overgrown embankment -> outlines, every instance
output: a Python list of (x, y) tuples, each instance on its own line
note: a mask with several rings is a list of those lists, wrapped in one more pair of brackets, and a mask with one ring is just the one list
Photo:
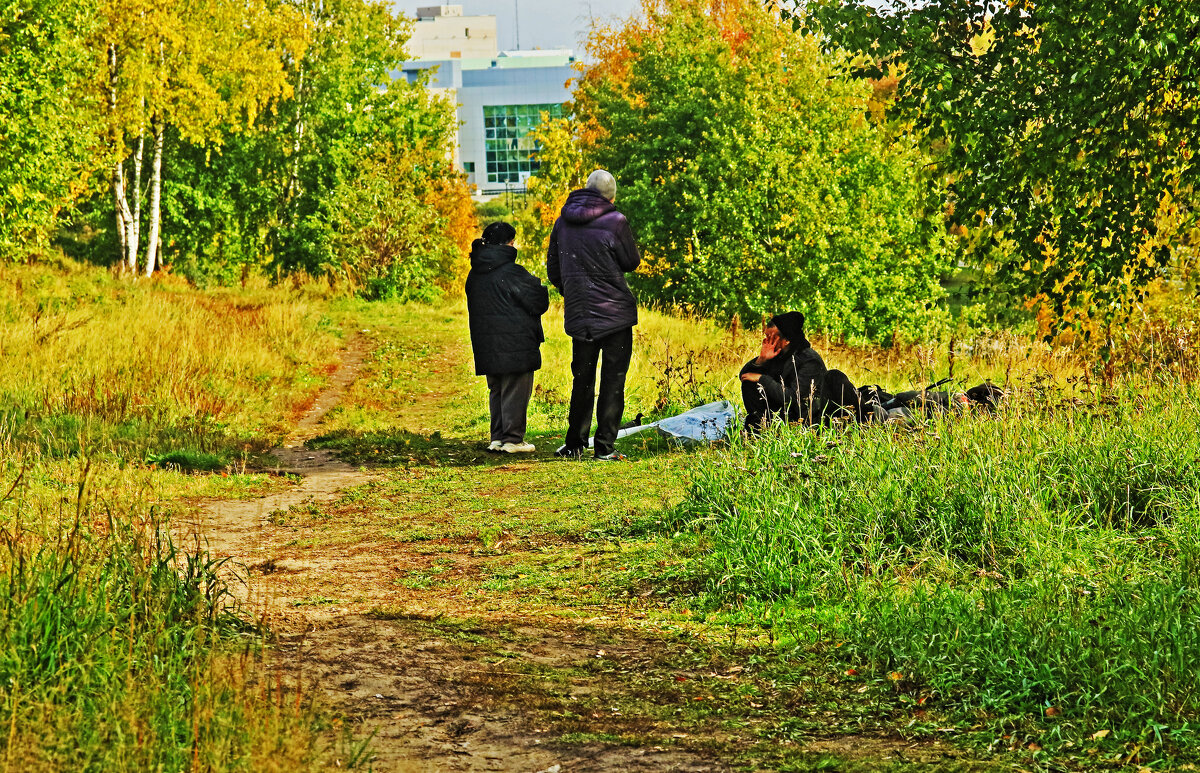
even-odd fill
[[(0, 714), (2, 755), (10, 770), (301, 770), (318, 760), (311, 709), (305, 696), (262, 681), (260, 632), (232, 608), (218, 560), (170, 544), (171, 519), (189, 496), (251, 496), (279, 485), (264, 474), (235, 474), (278, 437), (313, 396), (335, 355), (340, 331), (328, 316), (329, 302), (313, 294), (273, 289), (199, 292), (180, 283), (115, 281), (107, 272), (76, 267), (25, 269), (9, 266), (0, 282), (0, 594)], [(223, 474), (193, 476), (191, 469)]]
[(692, 471), (692, 490), (671, 521), (704, 569), (705, 587), (697, 602), (704, 610), (741, 610), (785, 622), (800, 642), (837, 647), (848, 674), (885, 687), (914, 708), (914, 723), (937, 716), (993, 748), (1053, 749), (1056, 758), (1136, 762), (1195, 759), (1200, 711), (1200, 477), (1200, 438), (1194, 430), (1197, 397), (1192, 389), (1146, 397), (1132, 392), (1110, 394), (1103, 402), (1071, 391), (1036, 394), (1018, 390), (998, 413), (937, 419), (922, 427), (855, 427), (777, 432), (754, 442), (738, 442)]

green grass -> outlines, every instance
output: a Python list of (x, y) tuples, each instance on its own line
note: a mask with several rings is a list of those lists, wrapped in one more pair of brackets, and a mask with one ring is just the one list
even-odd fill
[[(361, 389), (320, 442), (350, 459), (391, 468), (381, 479), (347, 494), (310, 523), (315, 546), (360, 541), (376, 533), (434, 557), (467, 548), (477, 561), (471, 572), (432, 566), (412, 569), (396, 583), (411, 592), (451, 595), (461, 603), (568, 616), (623, 603), (644, 624), (696, 636), (702, 652), (720, 645), (763, 653), (756, 669), (760, 677), (807, 697), (797, 702), (768, 701), (772, 730), (756, 725), (765, 745), (842, 733), (890, 732), (929, 742), (953, 740), (984, 756), (1008, 755), (1022, 765), (1084, 765), (1194, 761), (1200, 655), (1196, 613), (1200, 486), (1194, 396), (1147, 401), (1129, 385), (1098, 400), (1088, 372), (1058, 352), (1007, 339), (955, 361), (968, 384), (1011, 376), (1018, 389), (1000, 414), (958, 417), (915, 428), (873, 427), (770, 432), (760, 440), (689, 454), (659, 443), (621, 441), (633, 462), (609, 467), (551, 460), (565, 422), (569, 347), (551, 319), (529, 423), (539, 451), (531, 460), (486, 454), (486, 390), (471, 373), (461, 310), (407, 307), (382, 322), (393, 342), (375, 351)], [(628, 403), (654, 416), (732, 393), (729, 377), (747, 356), (723, 330), (650, 313), (637, 340)], [(945, 350), (861, 351), (830, 345), (825, 360), (860, 381), (877, 381), (894, 389), (935, 380), (949, 363)], [(804, 752), (773, 758), (763, 746), (747, 758), (782, 769), (820, 769), (834, 764), (831, 756)], [(754, 713), (744, 704), (721, 703), (737, 717)], [(564, 737), (584, 739), (596, 728), (581, 726)]]
[[(309, 713), (289, 712), (303, 697), (273, 692), (260, 698), (249, 683), (257, 669), (258, 638), (237, 613), (216, 561), (175, 549), (151, 511), (129, 520), (79, 501), (73, 524), (51, 541), (40, 542), (5, 528), (0, 555), (5, 571), (0, 576), (0, 684), (5, 685), (2, 709), (6, 731), (2, 749), (8, 768), (18, 770), (152, 770), (277, 768), (271, 754), (298, 765), (313, 757)], [(21, 512), (22, 501), (7, 502)]]
[[(472, 373), (463, 306), (399, 306), (264, 289), (202, 293), (171, 284), (124, 284), (101, 272), (17, 270), (0, 288), (0, 496), (19, 480), (0, 508), (0, 600), (7, 605), (0, 637), (0, 720), (5, 755), (15, 769), (182, 769), (198, 758), (215, 769), (302, 769), (320, 764), (312, 745), (316, 716), (262, 682), (256, 634), (229, 617), (212, 564), (158, 539), (163, 524), (196, 497), (254, 497), (283, 483), (244, 471), (279, 438), (320, 386), (335, 348), (353, 328), (371, 343), (362, 377), (326, 421), (318, 443), (377, 474), (331, 503), (307, 503), (270, 516), (283, 550), (330, 553), (365, 544), (404, 558), (384, 586), (415, 604), (366, 601), (361, 588), (306, 587), (294, 597), (297, 608), (361, 605), (375, 620), (428, 627), (518, 676), (478, 675), (495, 701), (530, 712), (562, 744), (684, 745), (773, 770), (971, 769), (970, 757), (1047, 770), (1196, 763), (1200, 653), (1200, 441), (1194, 429), (1198, 396), (1131, 382), (1097, 400), (1093, 372), (1062, 352), (1002, 332), (959, 340), (953, 367), (968, 385), (989, 378), (1023, 385), (1007, 410), (912, 428), (789, 429), (695, 453), (647, 436), (620, 442), (631, 461), (613, 465), (553, 460), (566, 420), (570, 351), (557, 307), (544, 320), (548, 337), (530, 416), (531, 459), (486, 454), (486, 386)], [(654, 418), (737, 392), (736, 370), (756, 349), (757, 334), (647, 311), (637, 332), (626, 410)], [(519, 660), (522, 634), (495, 622), (505, 616), (545, 627), (584, 626), (601, 642), (607, 625), (639, 633), (650, 654), (630, 665), (603, 655), (553, 670)], [(902, 388), (940, 379), (951, 363), (944, 345), (864, 351), (817, 339), (826, 361), (855, 380)], [(920, 741), (928, 756), (904, 761), (886, 744)], [(603, 688), (578, 700), (566, 699), (560, 688), (581, 679)], [(846, 736), (848, 747), (813, 745)]]
[(6, 359), (0, 371), (0, 436), (52, 458), (99, 452), (126, 463), (141, 462), (147, 450), (158, 455), (185, 449), (198, 453), (241, 457), (264, 450), (290, 428), (293, 413), (318, 390), (342, 333), (328, 299), (307, 292), (267, 288), (197, 292), (181, 282), (134, 283), (117, 280), (109, 272), (69, 265), (58, 267), (7, 267), (0, 283), (0, 347)]
[(1200, 723), (1200, 475), (1194, 462), (1200, 455), (1193, 396), (1154, 402), (1129, 395), (1103, 411), (1041, 410), (1016, 403), (998, 415), (947, 419), (916, 430), (861, 427), (822, 431), (783, 430), (755, 442), (735, 442), (728, 451), (693, 469), (690, 493), (673, 514), (681, 548), (695, 552), (705, 578), (700, 607), (769, 613), (800, 642), (836, 647), (842, 661), (926, 710), (936, 709), (1001, 747), (1018, 738), (1059, 755), (1100, 743), (1108, 754), (1121, 749), (1135, 761), (1197, 760)]
[(304, 291), (264, 288), (199, 292), (179, 282), (121, 282), (105, 271), (65, 263), (59, 266), (6, 266), (0, 281), (0, 605), (0, 748), (7, 770), (304, 770), (319, 764), (316, 721), (308, 696), (263, 681), (262, 632), (243, 622), (212, 559), (171, 543), (171, 521), (196, 497), (251, 498), (282, 486), (280, 479), (247, 471), (257, 456), (280, 439), (320, 385), (341, 337), (341, 318), (328, 299)]
[(184, 471), (190, 471), (213, 472), (222, 470), (230, 466), (230, 458), (224, 455), (199, 452), (192, 450), (177, 450), (159, 454), (151, 454), (147, 456), (147, 463), (164, 467), (171, 467)]

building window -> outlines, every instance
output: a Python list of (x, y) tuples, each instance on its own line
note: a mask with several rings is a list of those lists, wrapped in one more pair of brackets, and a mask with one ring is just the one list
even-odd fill
[(544, 104), (484, 106), (485, 145), (488, 183), (519, 183), (527, 176), (537, 171), (538, 164), (532, 157), (538, 149), (533, 139), (528, 137), (529, 132), (541, 123), (541, 113), (547, 113), (551, 119), (562, 117), (562, 105), (557, 103)]
[(463, 170), (468, 173), (475, 173), (475, 162), (463, 162)]

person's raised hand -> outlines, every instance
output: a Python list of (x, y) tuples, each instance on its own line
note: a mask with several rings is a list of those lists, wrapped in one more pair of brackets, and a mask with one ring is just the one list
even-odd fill
[(781, 338), (777, 334), (773, 335), (769, 332), (764, 338), (760, 350), (759, 361), (762, 362), (772, 359), (776, 356), (785, 348)]

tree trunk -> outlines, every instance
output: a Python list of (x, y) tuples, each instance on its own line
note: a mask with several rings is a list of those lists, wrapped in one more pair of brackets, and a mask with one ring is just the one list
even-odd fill
[[(121, 252), (120, 261), (122, 266), (135, 270), (135, 253), (129, 252), (128, 229), (132, 216), (127, 202), (125, 189), (124, 166), (125, 147), (119, 130), (114, 128), (112, 139), (114, 149), (118, 151), (117, 158), (113, 165), (111, 185), (118, 238)], [(107, 53), (109, 72), (108, 106), (115, 119), (117, 104), (118, 65), (116, 45), (109, 44)]]
[(127, 266), (131, 273), (136, 273), (136, 263), (139, 250), (141, 213), (141, 175), (144, 150), (144, 131), (139, 133), (136, 149), (133, 160), (132, 179), (133, 183), (133, 199), (132, 218), (127, 225), (128, 235), (125, 240), (127, 244)]
[(156, 267), (160, 238), (160, 210), (162, 174), (161, 175), (164, 138), (164, 128), (161, 120), (156, 119), (152, 125), (154, 136), (154, 150), (150, 183), (151, 187), (150, 191), (149, 234), (146, 254), (145, 273), (147, 277), (152, 275)]
[(113, 166), (111, 186), (115, 212), (116, 226), (120, 249), (120, 265), (124, 268), (128, 266), (128, 235), (127, 230), (130, 217), (128, 206), (125, 197), (125, 192), (123, 168), (123, 161), (118, 160)]
[(303, 109), (304, 69), (304, 64), (302, 60), (298, 64), (298, 83), (294, 93), (296, 105), (295, 112), (295, 131), (293, 139), (291, 171), (285, 192), (285, 206), (290, 206), (290, 203), (300, 194), (300, 154), (304, 134)]

